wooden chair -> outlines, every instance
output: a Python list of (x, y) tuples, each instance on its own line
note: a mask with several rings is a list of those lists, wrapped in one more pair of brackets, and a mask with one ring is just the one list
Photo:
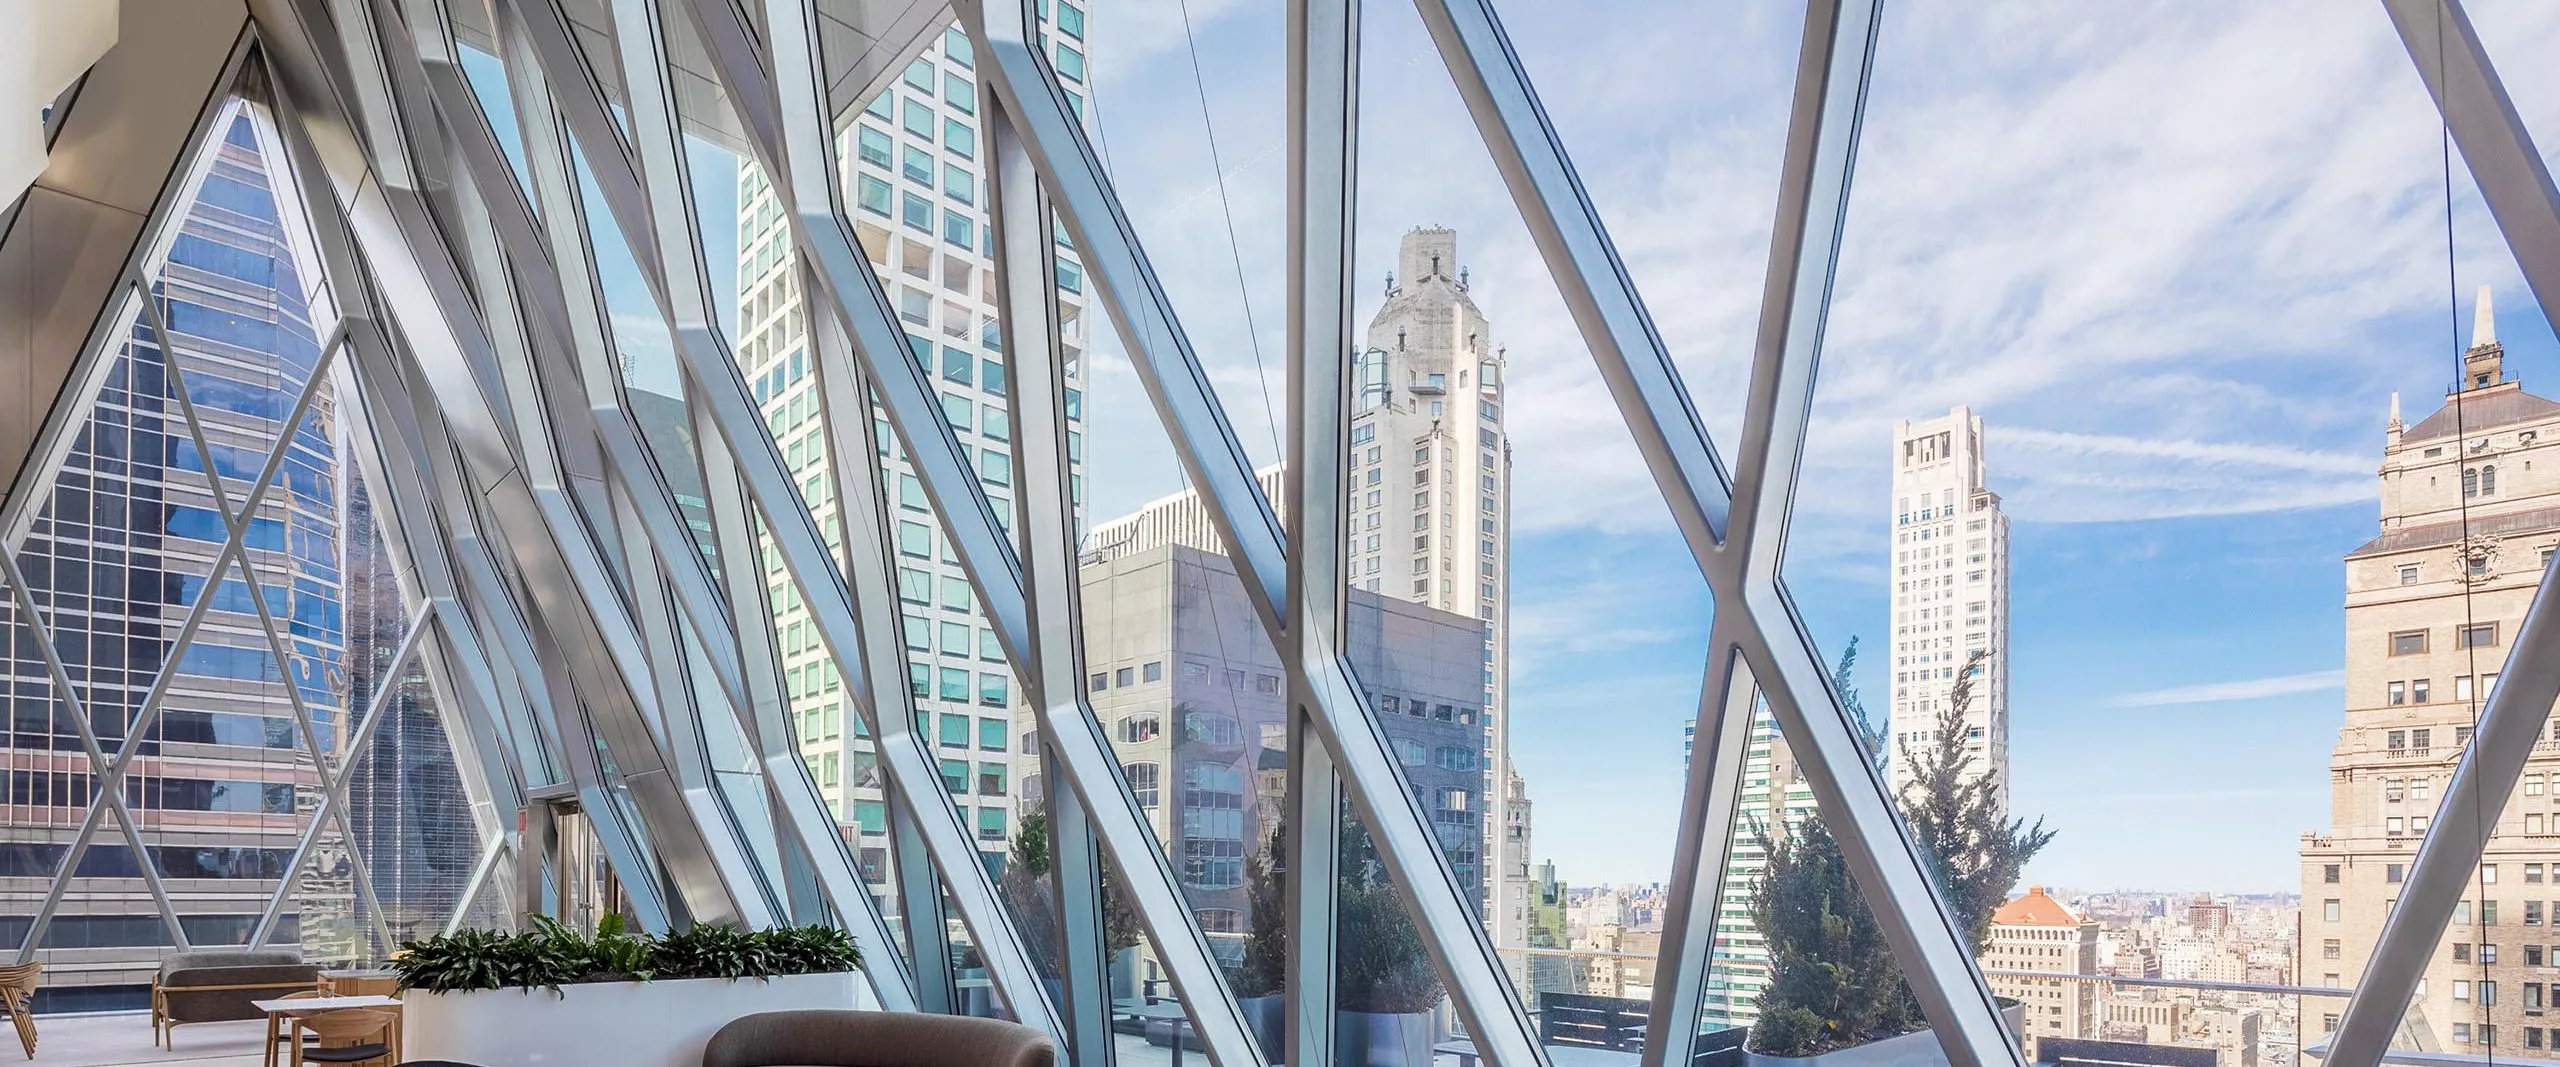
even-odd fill
[[(302, 1067), (306, 1064), (336, 1064), (391, 1063), (395, 1053), (397, 1015), (389, 1011), (349, 1008), (294, 1017), (291, 1067)], [(317, 1045), (306, 1044), (302, 1039), (305, 1032), (319, 1039)]]
[(0, 1013), (10, 1016), (28, 1060), (33, 1060), (37, 1043), (37, 1035), (31, 1005), (42, 963), (30, 962), (23, 965), (0, 967)]
[[(267, 1039), (265, 1045), (265, 1067), (276, 1067), (278, 1059), (277, 1049), (294, 1036), (294, 1029), (289, 1023), (289, 1016), (270, 1013), (267, 1018)], [(314, 999), (327, 995), (318, 990), (303, 990), (289, 993), (279, 999), (287, 1000), (302, 999)]]

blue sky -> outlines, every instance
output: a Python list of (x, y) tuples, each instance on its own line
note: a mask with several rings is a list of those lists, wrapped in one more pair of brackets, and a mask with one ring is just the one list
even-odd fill
[[(2538, 391), (2560, 395), (2554, 342), (2456, 160), (2450, 260), (2436, 119), (2379, 6), (2319, 3), (2057, 5), (1903, 0), (1888, 5), (1785, 575), (1826, 658), (1862, 635), (1861, 687), (1885, 705), (1886, 442), (1891, 421), (1971, 403), (1988, 422), (1991, 477), (2014, 519), (2012, 748), (2016, 809), (2061, 831), (2029, 878), (2079, 888), (2294, 890), (2299, 834), (2327, 826), (2326, 764), (2340, 718), (2342, 554), (2372, 535), (2382, 419), (2396, 389), (2413, 422), (2440, 401), (2473, 288), (2493, 285), (2512, 370)], [(1515, 482), (1513, 744), (1537, 807), (1535, 851), (1573, 884), (1664, 879), (1678, 812), (1681, 726), (1697, 714), (1707, 597), (1430, 43), (1407, 7), (1372, 4), (1365, 23), (1359, 278), (1364, 321), (1405, 228), (1450, 224), (1509, 362)], [(1500, 5), (1517, 45), (1719, 443), (1735, 439), (1775, 195), (1801, 5), (1511, 0)], [(1187, 39), (1181, 5), (1096, 3), (1090, 24), (1102, 150), (1155, 265), (1256, 461), (1277, 456), (1268, 412), (1284, 407), (1282, 6), (1191, 0)], [(1104, 520), (1181, 487), (1159, 427), (1108, 331), (1098, 331), (1088, 388), (1090, 517)], [(2527, 122), (2560, 140), (2560, 71), (2522, 61), (2560, 42), (2560, 7), (2485, 0), (2471, 6)], [(648, 381), (666, 356), (653, 308), (616, 295), (615, 322)], [(696, 150), (705, 220), (734, 217), (722, 154)], [(734, 257), (734, 232), (705, 226), (715, 273)]]
[[(2412, 422), (2439, 402), (2453, 365), (2453, 294), (2494, 285), (2511, 368), (2540, 392), (2560, 392), (2553, 342), (2457, 160), (2449, 262), (2436, 119), (2380, 8), (2322, 3), (2072, 5), (1914, 0), (1889, 4), (1785, 575), (1827, 657), (1862, 634), (1861, 686), (1884, 704), (1886, 440), (1891, 422), (1969, 402), (1989, 421), (1991, 477), (2015, 519), (2012, 633), (2015, 807), (2062, 831), (2029, 877), (2079, 888), (2298, 889), (2298, 835), (2328, 825), (2326, 764), (2340, 719), (2342, 555), (2375, 531), (2374, 477), (2389, 396), (2399, 390)], [(1514, 744), (1537, 806), (1537, 851), (1574, 884), (1665, 877), (1680, 790), (1679, 727), (1695, 715), (1708, 612), (1699, 582), (1455, 93), (1409, 8), (1381, 3), (1365, 22), (1360, 264), (1365, 320), (1401, 230), (1424, 223), (1458, 226), (1477, 295), (1510, 353), (1516, 484)], [(1500, 5), (1516, 43), (1719, 442), (1733, 441), (1767, 246), (1800, 5), (1522, 2)], [(1231, 253), (1179, 7), (1099, 4), (1092, 25), (1103, 141), (1125, 200), (1250, 449), (1271, 455), (1264, 391), (1281, 403), (1284, 96), (1279, 6), (1203, 1), (1188, 5), (1238, 239)], [(1110, 516), (1179, 486), (1135, 382), (1107, 354), (1094, 380), (1093, 515)], [(2560, 11), (2527, 3), (2473, 5), (2527, 121), (2560, 139), (2560, 80), (2523, 60), (2560, 37)], [(1248, 294), (1263, 359), (1244, 326)]]

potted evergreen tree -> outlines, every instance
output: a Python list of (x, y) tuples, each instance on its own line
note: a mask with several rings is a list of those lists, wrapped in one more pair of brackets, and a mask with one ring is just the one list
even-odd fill
[[(1344, 826), (1337, 854), (1336, 947), (1336, 1056), (1342, 1067), (1430, 1067), (1434, 1034), (1431, 1014), (1445, 990), (1366, 830), (1354, 820)], [(1248, 998), (1246, 1010), (1267, 1050), (1276, 1057), (1283, 1046), (1285, 1017), (1281, 1004), (1287, 954), (1284, 911), (1287, 871), (1279, 859), (1287, 854), (1285, 831), (1275, 830), (1262, 852), (1249, 860), (1254, 910), (1243, 966), (1235, 977), (1239, 995)]]
[[(1809, 1058), (1861, 1066), (1945, 1063), (1945, 1058), (1842, 853), (1839, 841), (1818, 812), (1789, 827), (1754, 828), (1770, 859), (1751, 901), (1752, 920), (1767, 942), (1771, 971), (1748, 1042), (1755, 1062)], [(2041, 824), (2007, 817), (1988, 778), (1972, 772), (1965, 719), (1988, 650), (1969, 656), (1935, 725), (1934, 741), (1905, 747), (1905, 785), (1898, 800), (1909, 830), (1977, 956), (1987, 946), (1991, 917), (2018, 883), (2025, 864), (2055, 836)], [(1857, 725), (1870, 758), (1881, 770), (1889, 738), (1867, 718), (1851, 678), (1857, 647), (1853, 638), (1833, 672), (1833, 684)], [(2019, 1009), (2008, 1005), (2013, 1028)]]

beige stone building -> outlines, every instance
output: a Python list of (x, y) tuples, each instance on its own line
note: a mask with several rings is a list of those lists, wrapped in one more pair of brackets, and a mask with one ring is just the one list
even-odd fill
[[(2027, 971), (2080, 976), (2097, 975), (2099, 924), (2077, 913), (2050, 896), (2042, 886), (2036, 886), (1994, 911), (1989, 944), (1980, 963), (1987, 972)], [(1994, 973), (1987, 978), (1995, 995), (2017, 999), (2024, 1007), (2022, 1038), (2031, 1057), (2043, 1038), (2079, 1039), (2096, 1036), (2098, 983), (2058, 978), (2036, 978)]]
[[(2346, 555), (2345, 718), (2332, 758), (2332, 831), (2305, 836), (2302, 852), (2303, 912), (2297, 972), (2305, 984), (2350, 988), (2361, 974), (2457, 761), (2560, 536), (2560, 404), (2532, 394), (2506, 374), (2486, 288), (2482, 289), (2462, 381), (2438, 411), (2404, 426), (2395, 397), (2380, 466), (2380, 535)], [(2560, 828), (2545, 781), (2560, 777), (2560, 753), (2545, 739), (2495, 826), (2495, 835), (2424, 976), (2399, 1042), (2449, 1053), (2547, 1057), (2560, 1030), (2544, 1013), (2555, 971), (2548, 923), (2560, 898)], [(2307, 1003), (2302, 1024), (2307, 1040), (2334, 1030), (2344, 1000)]]

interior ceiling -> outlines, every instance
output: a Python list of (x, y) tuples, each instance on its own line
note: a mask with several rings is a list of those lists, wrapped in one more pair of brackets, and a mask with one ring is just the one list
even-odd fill
[[(953, 19), (945, 0), (817, 0), (832, 109), (840, 117), (848, 116), (893, 81), (905, 64)], [(721, 101), (710, 60), (687, 18), (669, 19), (677, 101), (690, 133), (744, 156), (749, 146), (733, 112)], [(607, 0), (560, 0), (608, 91), (619, 92), (619, 61), (612, 45)], [(457, 36), (475, 48), (495, 52), (485, 5), (464, 3), (448, 7)], [(747, 3), (741, 7), (760, 28), (764, 20), (760, 4)]]

